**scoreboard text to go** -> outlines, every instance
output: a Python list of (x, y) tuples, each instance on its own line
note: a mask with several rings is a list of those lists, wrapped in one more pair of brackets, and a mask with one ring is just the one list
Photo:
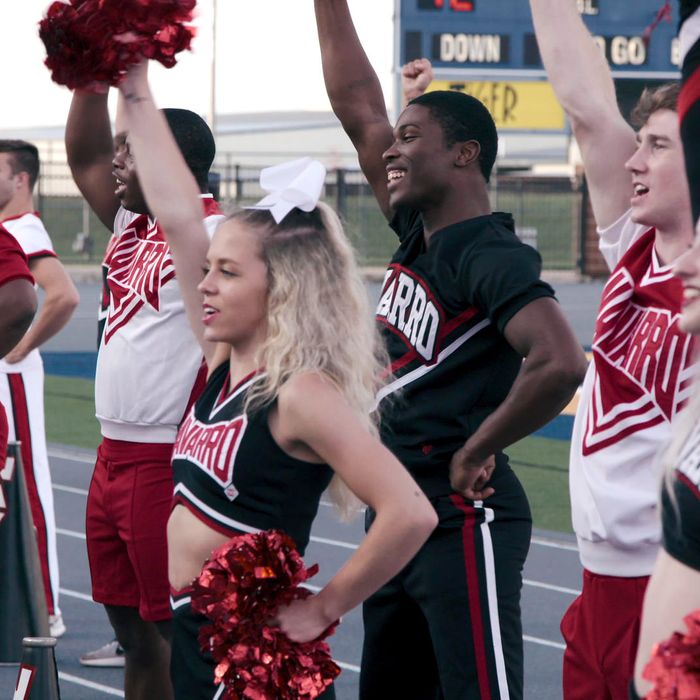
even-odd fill
[[(432, 60), (448, 64), (488, 64), (492, 65), (509, 64), (514, 59), (511, 55), (511, 37), (507, 35), (493, 34), (442, 33), (433, 35), (432, 50)], [(641, 67), (647, 64), (648, 57), (647, 46), (641, 36), (619, 36), (595, 36), (594, 40), (609, 63), (613, 66)], [(526, 36), (522, 64), (526, 66), (540, 66), (540, 61), (534, 36)], [(679, 66), (679, 47), (678, 38), (673, 38), (669, 48), (669, 59), (672, 66)]]

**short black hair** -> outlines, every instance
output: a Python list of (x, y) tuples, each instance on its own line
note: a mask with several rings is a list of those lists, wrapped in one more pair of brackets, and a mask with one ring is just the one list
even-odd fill
[(214, 137), (207, 123), (198, 115), (190, 110), (175, 108), (166, 108), (162, 111), (184, 158), (195, 178), (202, 192), (208, 192), (208, 175), (216, 153)]
[(32, 191), (38, 178), (40, 161), (37, 147), (30, 143), (22, 140), (2, 139), (0, 142), (0, 153), (8, 153), (12, 155), (11, 162), (12, 173), (15, 175), (20, 172), (27, 172), (29, 177), (29, 183), (30, 189)]
[(480, 144), (479, 166), (487, 183), (490, 179), (491, 172), (495, 162), (498, 149), (498, 133), (492, 116), (484, 104), (473, 96), (453, 90), (444, 90), (424, 93), (410, 101), (409, 105), (420, 105), (429, 109), (433, 117), (440, 125), (444, 134), (446, 146), (450, 147), (456, 143), (473, 140)]

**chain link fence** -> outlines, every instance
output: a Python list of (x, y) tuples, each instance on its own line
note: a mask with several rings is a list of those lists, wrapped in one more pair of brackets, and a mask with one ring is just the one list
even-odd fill
[[(491, 197), (494, 210), (511, 212), (515, 218), (518, 233), (524, 241), (536, 247), (542, 256), (545, 270), (577, 270), (580, 263), (580, 243), (582, 196), (580, 184), (567, 177), (540, 177), (529, 175), (495, 174), (491, 183)], [(67, 263), (98, 263), (110, 235), (78, 193), (65, 162), (50, 161), (43, 163), (38, 188), (38, 207), (60, 257)], [(396, 240), (377, 206), (367, 181), (359, 170), (342, 169), (329, 172), (323, 198), (339, 212), (362, 265), (367, 266), (385, 266), (396, 246)], [(226, 211), (255, 202), (264, 195), (259, 186), (259, 167), (249, 167), (235, 161), (232, 154), (220, 154), (213, 168), (212, 186)]]

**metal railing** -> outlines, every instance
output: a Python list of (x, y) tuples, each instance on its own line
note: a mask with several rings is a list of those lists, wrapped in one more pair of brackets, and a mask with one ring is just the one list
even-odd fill
[[(547, 269), (576, 270), (579, 262), (582, 198), (581, 185), (567, 177), (542, 177), (496, 173), (492, 179), (491, 194), (494, 209), (513, 213), (518, 231), (523, 239), (537, 247)], [(65, 262), (99, 262), (109, 234), (78, 193), (65, 162), (52, 161), (43, 165), (38, 190), (38, 207), (60, 256)], [(376, 266), (386, 265), (396, 245), (396, 240), (378, 208), (366, 179), (359, 170), (338, 169), (328, 173), (324, 198), (341, 216), (362, 264)], [(212, 171), (215, 175), (212, 180), (224, 209), (228, 210), (257, 201), (263, 195), (258, 182), (260, 168), (235, 162), (228, 153), (218, 157)]]

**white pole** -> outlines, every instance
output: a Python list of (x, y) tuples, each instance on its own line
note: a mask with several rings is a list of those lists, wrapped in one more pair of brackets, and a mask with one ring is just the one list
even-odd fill
[(394, 40), (394, 56), (392, 69), (394, 74), (394, 97), (393, 114), (391, 120), (392, 124), (395, 123), (401, 113), (403, 105), (402, 100), (401, 77), (401, 57), (400, 53), (401, 39), (401, 33), (402, 29), (400, 20), (401, 14), (401, 0), (394, 0), (393, 28)]
[(216, 70), (217, 48), (217, 9), (218, 0), (212, 0), (212, 47), (211, 70), (210, 100), (209, 117), (209, 122), (212, 132), (216, 137)]

